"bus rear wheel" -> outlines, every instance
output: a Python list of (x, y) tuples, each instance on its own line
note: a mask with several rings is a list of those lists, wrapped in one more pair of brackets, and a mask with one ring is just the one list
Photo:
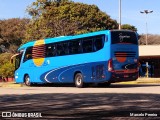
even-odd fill
[(80, 88), (84, 87), (83, 77), (81, 73), (77, 73), (75, 76), (74, 80), (75, 84), (76, 87)]
[(24, 82), (26, 86), (31, 86), (31, 83), (29, 75), (26, 75), (24, 79)]

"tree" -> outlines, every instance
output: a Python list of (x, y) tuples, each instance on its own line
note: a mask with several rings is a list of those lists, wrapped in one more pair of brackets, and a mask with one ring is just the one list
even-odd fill
[(7, 51), (4, 45), (0, 45), (0, 54), (6, 52)]
[(0, 54), (0, 67), (6, 63), (10, 61), (10, 59), (13, 54), (9, 53), (4, 53)]
[(27, 8), (28, 13), (32, 16), (32, 19), (27, 28), (26, 41), (44, 38), (48, 37), (52, 37), (66, 35), (71, 35), (89, 32), (101, 30), (110, 29), (117, 29), (118, 25), (116, 21), (110, 18), (110, 16), (105, 13), (101, 11), (100, 11), (98, 7), (94, 5), (89, 5), (81, 3), (76, 3), (72, 1), (68, 0), (37, 0), (37, 1), (33, 3), (30, 7)]
[(5, 46), (5, 49), (9, 49), (9, 48), (11, 45), (18, 46), (22, 43), (22, 39), (24, 39), (26, 27), (25, 27), (27, 23), (28, 25), (29, 19), (24, 19), (26, 18), (21, 19), (17, 18), (11, 18), (13, 19), (1, 20), (0, 21), (0, 47), (1, 45)]
[(134, 26), (128, 24), (124, 24), (120, 27), (123, 29), (135, 31), (137, 31), (137, 28)]
[[(158, 35), (148, 34), (148, 40), (147, 38), (148, 45), (159, 45), (160, 43), (160, 35)], [(145, 34), (141, 34), (140, 37), (139, 41), (139, 45), (146, 45), (146, 35)]]

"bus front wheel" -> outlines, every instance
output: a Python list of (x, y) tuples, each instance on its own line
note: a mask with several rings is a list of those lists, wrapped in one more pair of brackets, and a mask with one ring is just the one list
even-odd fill
[(74, 80), (75, 82), (75, 86), (79, 88), (85, 87), (84, 86), (83, 77), (81, 73), (77, 73), (75, 76)]
[(27, 86), (31, 86), (31, 83), (29, 75), (26, 75), (24, 81), (25, 85)]

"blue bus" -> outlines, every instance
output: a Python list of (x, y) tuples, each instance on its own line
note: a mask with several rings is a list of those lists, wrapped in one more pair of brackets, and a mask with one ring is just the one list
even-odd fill
[(46, 83), (74, 83), (76, 87), (82, 88), (88, 83), (92, 83), (108, 85), (115, 82), (129, 81), (136, 80), (138, 77), (138, 36), (136, 32), (125, 30), (103, 30), (105, 31), (100, 31), (83, 34), (72, 36), (62, 36), (53, 38), (49, 38), (35, 41), (29, 42), (23, 45), (18, 49), (18, 53), (12, 57), (12, 60), (15, 56), (15, 79), (16, 83), (24, 83), (28, 86), (35, 83), (39, 84)]

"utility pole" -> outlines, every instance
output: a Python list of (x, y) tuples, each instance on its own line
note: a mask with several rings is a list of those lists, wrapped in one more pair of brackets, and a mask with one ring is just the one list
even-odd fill
[[(151, 10), (152, 11), (146, 10), (142, 11), (139, 12), (146, 15), (146, 45), (148, 45), (148, 32), (147, 19), (147, 14), (154, 12)], [(148, 79), (149, 75), (149, 66), (147, 61), (146, 63), (146, 76)]]
[(121, 0), (119, 0), (119, 30), (121, 30)]

